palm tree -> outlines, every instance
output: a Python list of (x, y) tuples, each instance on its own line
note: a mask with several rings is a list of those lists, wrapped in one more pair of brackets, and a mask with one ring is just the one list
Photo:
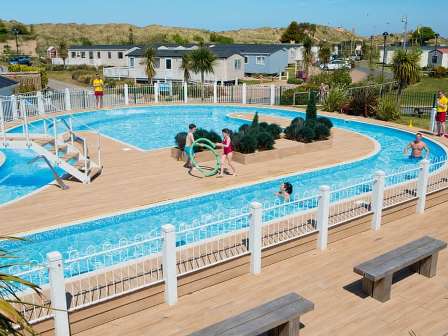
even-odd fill
[(62, 59), (63, 61), (63, 65), (65, 69), (66, 60), (68, 57), (68, 48), (66, 43), (64, 40), (60, 40), (58, 46), (58, 51), (59, 55)]
[(148, 78), (148, 80), (152, 85), (153, 79), (156, 73), (155, 66), (156, 50), (153, 48), (149, 47), (145, 49), (144, 54), (144, 60), (141, 64), (145, 64), (145, 72)]
[[(35, 335), (35, 333), (23, 314), (18, 310), (17, 306), (37, 306), (35, 305), (22, 302), (21, 298), (17, 295), (17, 289), (25, 287), (34, 291), (37, 295), (41, 296), (41, 291), (38, 286), (28, 281), (16, 276), (1, 272), (0, 275), (0, 335), (11, 335), (16, 336), (31, 335)], [(15, 258), (6, 251), (0, 248), (0, 259), (5, 259), (9, 260)], [(13, 266), (17, 266), (17, 264), (4, 264), (0, 267), (3, 269), (7, 269)], [(0, 239), (4, 239), (23, 240), (18, 238), (4, 237), (0, 237)]]
[(309, 68), (312, 64), (313, 60), (312, 49), (313, 44), (311, 38), (308, 36), (306, 36), (303, 42), (304, 51), (303, 54), (304, 71), (305, 71), (306, 78), (308, 78), (309, 72)]
[(205, 73), (214, 73), (214, 66), (216, 62), (216, 56), (208, 49), (204, 46), (200, 46), (198, 49), (194, 50), (190, 53), (191, 63), (191, 70), (195, 73), (201, 73), (202, 95), (202, 101), (204, 98), (204, 81)]
[(420, 68), (419, 64), (421, 53), (418, 49), (412, 50), (399, 49), (395, 53), (393, 59), (393, 65), (392, 67), (394, 75), (395, 80), (397, 80), (399, 84), (399, 90), (398, 92), (400, 96), (402, 91), (407, 86), (414, 83), (418, 82), (420, 78)]
[(190, 79), (190, 72), (192, 69), (192, 64), (191, 55), (187, 53), (182, 56), (181, 70), (182, 68), (184, 73), (183, 75), (185, 83), (186, 81), (187, 83)]
[(320, 63), (324, 64), (328, 64), (330, 60), (331, 54), (331, 50), (328, 44), (326, 43), (324, 43), (320, 46), (319, 51), (319, 57)]

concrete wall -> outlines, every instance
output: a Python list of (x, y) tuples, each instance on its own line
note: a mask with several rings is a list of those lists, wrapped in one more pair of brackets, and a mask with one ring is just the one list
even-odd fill
[[(233, 81), (237, 78), (242, 78), (244, 75), (244, 58), (239, 55), (234, 55), (226, 59), (217, 59), (213, 73), (205, 73), (205, 81)], [(182, 61), (180, 57), (173, 58), (161, 57), (159, 67), (155, 68), (156, 72), (154, 80), (171, 81), (184, 81), (184, 72), (181, 66)], [(134, 68), (130, 68), (130, 77), (139, 80), (147, 80), (147, 76), (145, 72), (145, 68), (146, 66), (143, 58), (134, 58)], [(190, 72), (190, 80), (197, 81), (201, 79), (200, 73)], [(171, 58), (171, 69), (166, 69), (166, 60)], [(240, 60), (240, 69), (235, 69), (235, 61)]]
[[(247, 57), (247, 64), (245, 64), (245, 73), (250, 74), (278, 74), (279, 72), (283, 72), (288, 65), (288, 51), (284, 49), (269, 55), (263, 54), (246, 54), (243, 56)], [(265, 64), (256, 64), (257, 57), (265, 57)]]

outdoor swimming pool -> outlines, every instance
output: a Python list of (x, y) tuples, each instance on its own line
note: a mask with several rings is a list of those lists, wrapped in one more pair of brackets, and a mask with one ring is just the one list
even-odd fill
[[(145, 209), (91, 221), (27, 236), (29, 242), (3, 242), (2, 247), (18, 251), (19, 256), (27, 260), (43, 260), (46, 253), (52, 251), (60, 251), (65, 258), (92, 253), (92, 246), (101, 247), (118, 246), (123, 239), (130, 240), (146, 238), (160, 235), (160, 226), (170, 223), (180, 230), (240, 213), (241, 209), (252, 201), (271, 202), (275, 199), (274, 193), (284, 178), (279, 178), (267, 182), (259, 183), (180, 201), (155, 206)], [(75, 116), (74, 127), (82, 129), (86, 123), (89, 127), (99, 129), (101, 133), (146, 150), (172, 146), (174, 135), (183, 130), (192, 121), (202, 128), (219, 130), (224, 127), (236, 128), (242, 123), (227, 117), (228, 113), (255, 113), (275, 115), (290, 118), (297, 116), (297, 112), (283, 110), (251, 107), (217, 106), (155, 106), (150, 107), (86, 113)], [(286, 179), (293, 184), (295, 191), (301, 195), (305, 192), (316, 192), (320, 184), (328, 184), (334, 189), (349, 185), (371, 177), (375, 170), (381, 169), (388, 173), (405, 166), (416, 166), (402, 155), (402, 151), (406, 144), (413, 139), (413, 135), (396, 129), (333, 118), (332, 120), (336, 127), (357, 132), (375, 139), (381, 146), (380, 151), (372, 157), (356, 162), (306, 173), (290, 176)], [(444, 149), (428, 140), (432, 158), (445, 156)], [(43, 185), (48, 182), (43, 178), (33, 186)], [(31, 130), (38, 132), (41, 126), (38, 122)], [(0, 178), (4, 178), (3, 166), (0, 170)], [(20, 165), (26, 155), (16, 160)], [(37, 171), (36, 176), (42, 173)]]

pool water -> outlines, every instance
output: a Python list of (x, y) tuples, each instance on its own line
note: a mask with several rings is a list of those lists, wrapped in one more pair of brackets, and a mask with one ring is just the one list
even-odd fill
[[(413, 135), (402, 131), (380, 126), (331, 118), (336, 127), (356, 132), (370, 137), (377, 141), (381, 147), (380, 151), (373, 156), (356, 162), (276, 179), (267, 182), (257, 183), (245, 187), (232, 189), (186, 200), (153, 206), (149, 208), (74, 225), (27, 236), (29, 242), (9, 242), (1, 244), (4, 248), (16, 250), (20, 257), (26, 260), (43, 260), (46, 253), (52, 251), (59, 251), (67, 258), (76, 255), (86, 255), (105, 248), (122, 244), (124, 240), (129, 241), (158, 236), (162, 225), (169, 223), (174, 225), (178, 231), (246, 211), (245, 207), (252, 201), (272, 203), (275, 199), (275, 195), (280, 183), (286, 180), (293, 183), (295, 195), (317, 192), (319, 185), (326, 184), (335, 189), (350, 185), (371, 177), (374, 171), (380, 169), (388, 173), (406, 166), (415, 167), (415, 163), (402, 155), (403, 148), (413, 139)], [(193, 122), (199, 127), (218, 131), (224, 127), (235, 129), (243, 122), (226, 117), (230, 113), (253, 113), (257, 111), (261, 114), (275, 115), (291, 119), (302, 114), (284, 110), (249, 107), (203, 106), (158, 106), (86, 113), (75, 115), (73, 126), (82, 130), (85, 124), (109, 136), (145, 150), (172, 146), (176, 132), (184, 131), (189, 123)], [(427, 141), (432, 158), (444, 156), (445, 152), (440, 146), (431, 141)], [(38, 182), (28, 187), (28, 177), (24, 183), (30, 191), (37, 185), (43, 185), (48, 182), (43, 177), (39, 177)], [(40, 132), (41, 123), (37, 123), (30, 130)], [(44, 171), (37, 170), (35, 176), (45, 175)], [(0, 180), (4, 175), (3, 166), (0, 170)], [(20, 164), (22, 156), (15, 160)], [(13, 160), (10, 165), (15, 165)]]

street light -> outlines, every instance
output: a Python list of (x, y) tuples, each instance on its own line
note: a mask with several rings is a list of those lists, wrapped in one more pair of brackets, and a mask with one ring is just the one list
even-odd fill
[(401, 20), (404, 24), (404, 33), (403, 44), (403, 48), (406, 49), (407, 47), (407, 32), (408, 18), (407, 16), (403, 16)]
[(383, 55), (382, 72), (382, 82), (384, 82), (384, 72), (386, 60), (387, 51), (386, 48), (387, 37), (389, 34), (388, 32), (384, 32), (383, 35), (384, 40), (383, 43)]
[(16, 46), (16, 52), (18, 56), (19, 53), (18, 37), (19, 33), (20, 35), (20, 30), (16, 28), (13, 28), (12, 31), (13, 34), (15, 34)]
[(372, 61), (373, 45), (373, 41), (374, 37), (372, 34), (370, 37), (370, 45), (369, 60), (369, 64), (372, 65)]
[(433, 50), (437, 50), (438, 46), (438, 39), (440, 35), (437, 33), (435, 35), (435, 49)]

